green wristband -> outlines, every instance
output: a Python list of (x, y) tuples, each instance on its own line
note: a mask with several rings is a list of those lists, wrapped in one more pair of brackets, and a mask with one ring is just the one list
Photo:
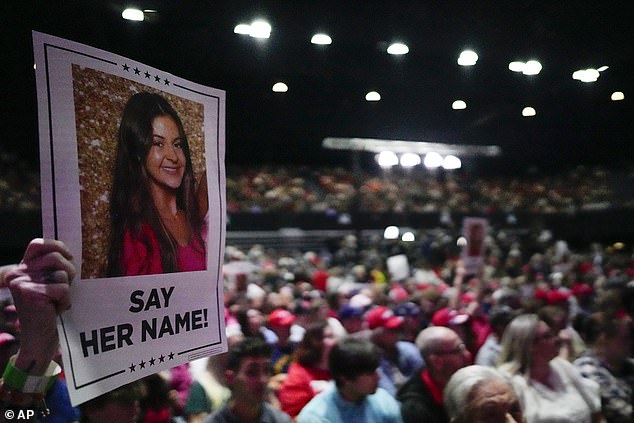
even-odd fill
[(52, 386), (56, 378), (61, 372), (61, 367), (55, 362), (50, 363), (44, 375), (40, 376), (36, 376), (30, 375), (15, 367), (15, 355), (10, 358), (4, 371), (2, 378), (5, 385), (13, 390), (19, 391), (24, 393), (41, 394), (45, 393)]

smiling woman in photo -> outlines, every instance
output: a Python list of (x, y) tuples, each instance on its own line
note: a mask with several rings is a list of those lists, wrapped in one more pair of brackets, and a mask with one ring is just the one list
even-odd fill
[(203, 222), (195, 188), (195, 180), (188, 141), (180, 118), (172, 106), (161, 95), (145, 92), (141, 92), (132, 96), (125, 106), (120, 124), (110, 207), (111, 235), (108, 256), (108, 276), (127, 276), (201, 270), (206, 268), (205, 244), (202, 235)]

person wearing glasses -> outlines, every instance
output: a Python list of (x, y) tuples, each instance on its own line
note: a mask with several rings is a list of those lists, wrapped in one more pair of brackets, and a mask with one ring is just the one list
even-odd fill
[(451, 376), (458, 370), (472, 363), (472, 356), (461, 339), (456, 332), (449, 328), (441, 326), (432, 326), (425, 329), (417, 336), (416, 344), (426, 365), (413, 375), (398, 391), (397, 398), (401, 403), (401, 415), (404, 423), (424, 422), (429, 423), (449, 423), (449, 418), (443, 404), (443, 391)]
[(504, 332), (499, 363), (499, 369), (508, 376), (520, 400), (527, 423), (553, 422), (562, 423), (593, 423), (606, 421), (602, 417), (598, 385), (591, 380), (583, 378), (579, 370), (567, 361), (558, 357), (560, 344), (557, 334), (535, 314), (523, 314), (514, 318)]

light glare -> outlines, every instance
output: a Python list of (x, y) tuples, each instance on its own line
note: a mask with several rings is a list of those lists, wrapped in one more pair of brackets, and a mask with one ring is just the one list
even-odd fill
[(597, 70), (598, 72), (602, 72), (608, 69), (609, 69), (609, 67), (604, 65), (604, 66), (599, 67)]
[(312, 36), (311, 41), (312, 44), (321, 45), (329, 45), (333, 42), (332, 41), (331, 37), (326, 34), (320, 33), (319, 33)]
[(144, 19), (144, 13), (142, 10), (131, 8), (126, 8), (122, 13), (122, 18), (127, 20), (136, 21), (143, 21)]
[(452, 103), (452, 109), (457, 110), (462, 110), (467, 108), (467, 107), (466, 103), (462, 100), (457, 100)]
[(406, 54), (410, 51), (409, 50), (408, 46), (402, 43), (392, 43), (387, 49), (387, 53), (393, 55), (402, 55)]

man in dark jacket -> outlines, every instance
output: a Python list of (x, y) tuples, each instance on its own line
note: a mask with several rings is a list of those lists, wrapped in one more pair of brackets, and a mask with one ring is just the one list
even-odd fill
[(400, 389), (397, 394), (397, 398), (401, 403), (401, 412), (404, 423), (424, 422), (429, 423), (448, 423), (449, 419), (443, 405), (443, 390), (451, 376), (459, 369), (471, 363), (472, 357), (464, 343), (456, 333), (448, 327), (432, 326), (422, 331), (416, 339), (416, 343), (426, 364), (424, 368), (414, 374)]

